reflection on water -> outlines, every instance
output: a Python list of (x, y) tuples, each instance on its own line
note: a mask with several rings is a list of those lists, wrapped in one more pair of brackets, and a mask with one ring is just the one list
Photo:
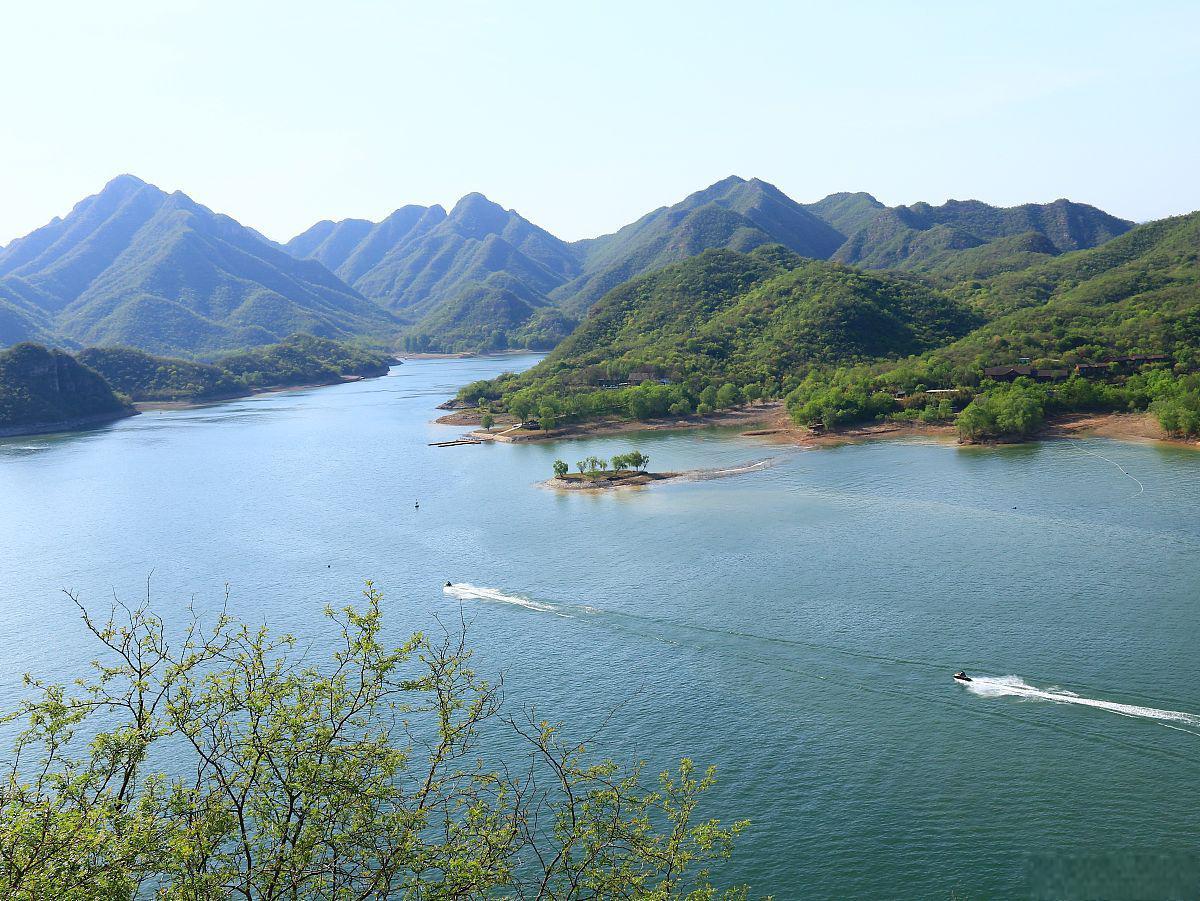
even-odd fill
[[(202, 408), (147, 413), (86, 434), (0, 440), (0, 702), (11, 705), (25, 670), (66, 679), (93, 654), (61, 589), (73, 588), (95, 605), (151, 592), (170, 620), (193, 602), (202, 613), (220, 606), (227, 583), (235, 612), (321, 645), (323, 605), (353, 600), (363, 578), (378, 582), (395, 638), (461, 612), (470, 624), (481, 670), (506, 674), (506, 694), (599, 739), (602, 752), (644, 756), (653, 770), (685, 753), (721, 769), (714, 814), (754, 821), (726, 875), (782, 897), (878, 897), (1023, 895), (1022, 861), (1031, 847), (1090, 854), (1127, 846), (1190, 854), (1200, 796), (1197, 737), (1186, 723), (1128, 711), (1200, 714), (1200, 667), (1194, 645), (1200, 626), (1200, 455), (1174, 447), (1093, 441), (983, 448), (887, 441), (812, 451), (789, 450), (724, 431), (658, 432), (544, 444), (429, 447), (463, 429), (433, 424), (434, 406), (467, 382), (531, 364), (534, 358), (412, 361), (382, 379), (254, 397)], [(600, 493), (539, 491), (555, 460), (619, 454), (634, 447), (649, 455), (653, 470), (729, 469), (778, 455), (775, 465), (727, 478)], [(986, 696), (964, 690), (949, 677), (960, 668), (992, 678), (1022, 674)]]

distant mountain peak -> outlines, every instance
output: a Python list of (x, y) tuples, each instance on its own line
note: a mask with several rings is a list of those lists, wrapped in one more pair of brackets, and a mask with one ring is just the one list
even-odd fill
[(468, 215), (476, 215), (482, 212), (504, 214), (508, 212), (501, 206), (479, 192), (471, 192), (462, 196), (455, 204), (448, 215), (452, 218)]
[(105, 185), (102, 191), (107, 191), (111, 189), (134, 189), (148, 186), (148, 183), (136, 176), (128, 173), (119, 174), (108, 181)]
[(480, 193), (474, 192), (466, 195), (457, 202), (448, 215), (447, 222), (457, 231), (465, 237), (482, 240), (489, 235), (501, 232), (510, 222), (522, 219), (515, 211), (506, 210)]

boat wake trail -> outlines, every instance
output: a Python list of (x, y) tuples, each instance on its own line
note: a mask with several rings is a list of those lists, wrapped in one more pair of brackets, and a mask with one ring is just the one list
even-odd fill
[(443, 588), (443, 593), (460, 600), (474, 600), (503, 603), (538, 612), (547, 613), (562, 617), (569, 618), (579, 614), (592, 612), (591, 608), (580, 606), (569, 606), (534, 600), (523, 596), (507, 593), (498, 589), (473, 585), (469, 583), (454, 583)]
[(1144, 484), (1138, 479), (1128, 472), (1121, 464), (1102, 455), (1084, 448), (1076, 448), (1076, 449), (1113, 465), (1124, 475), (1138, 485), (1139, 491), (1131, 497), (1138, 497), (1144, 493)]
[(1091, 707), (1130, 717), (1155, 720), (1165, 725), (1172, 723), (1200, 727), (1200, 715), (1189, 713), (1114, 702), (1083, 697), (1069, 691), (1060, 689), (1041, 689), (1030, 685), (1016, 676), (992, 677), (976, 677), (964, 686), (974, 694), (988, 698), (1009, 696), (1042, 701)]
[(782, 457), (772, 457), (730, 467), (713, 469), (700, 469), (683, 472), (677, 476), (677, 480), (686, 481), (700, 481), (716, 479), (752, 472), (770, 467), (781, 461)]

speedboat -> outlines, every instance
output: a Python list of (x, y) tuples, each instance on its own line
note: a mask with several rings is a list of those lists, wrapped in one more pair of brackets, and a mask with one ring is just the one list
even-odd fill
[(956, 680), (962, 682), (969, 682), (973, 681), (964, 671), (960, 671), (955, 673), (953, 677)]

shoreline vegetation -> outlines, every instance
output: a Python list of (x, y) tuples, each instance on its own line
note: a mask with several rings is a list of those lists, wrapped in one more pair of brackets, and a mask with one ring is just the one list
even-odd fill
[(73, 354), (26, 341), (0, 353), (0, 437), (65, 432), (98, 426), (145, 411), (183, 409), (279, 390), (330, 385), (385, 375), (397, 360), (391, 354), (298, 333), (279, 343), (226, 354), (211, 362), (164, 357), (129, 348), (91, 347)]
[[(1151, 441), (1200, 451), (1200, 439), (1171, 437), (1150, 412), (1077, 412), (1049, 415), (1035, 432), (1023, 438), (1005, 441), (962, 440), (955, 425), (949, 422), (925, 422), (920, 419), (846, 423), (827, 429), (798, 425), (789, 416), (784, 402), (770, 401), (683, 419), (669, 418), (646, 420), (608, 419), (566, 424), (551, 430), (514, 429), (516, 422), (509, 416), (496, 413), (494, 431), (475, 429), (465, 437), (504, 442), (545, 442), (661, 431), (684, 431), (702, 428), (737, 428), (739, 436), (765, 439), (773, 443), (809, 447), (830, 447), (866, 441), (917, 437), (970, 446), (991, 446), (1048, 440), (1098, 437), (1137, 442)], [(434, 419), (436, 425), (480, 425), (481, 414), (478, 410), (457, 410)]]
[(953, 425), (964, 443), (1012, 443), (1045, 436), (1064, 415), (1152, 414), (1167, 438), (1184, 441), (1200, 437), (1200, 316), (1196, 304), (1200, 270), (1195, 250), (1200, 237), (1200, 212), (1135, 226), (1094, 246), (1066, 246), (1034, 257), (997, 245), (1005, 265), (968, 271), (955, 266), (919, 273), (886, 268), (866, 269), (803, 257), (779, 245), (759, 247), (748, 253), (711, 249), (615, 287), (599, 300), (573, 333), (538, 365), (524, 372), (466, 385), (457, 400), (536, 424), (549, 433), (564, 425), (606, 420), (680, 420), (768, 400), (784, 403), (793, 424), (823, 433), (887, 422)]

